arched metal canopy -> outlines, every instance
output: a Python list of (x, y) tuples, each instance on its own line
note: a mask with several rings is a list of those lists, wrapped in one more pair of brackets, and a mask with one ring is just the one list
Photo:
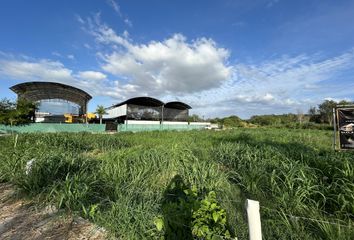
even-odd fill
[(136, 98), (131, 98), (127, 100), (117, 104), (111, 106), (109, 109), (113, 108), (118, 107), (125, 104), (131, 104), (143, 106), (158, 107), (164, 106), (165, 108), (169, 108), (182, 110), (191, 109), (192, 107), (185, 103), (178, 101), (174, 101), (166, 103), (166, 104), (159, 100), (155, 98), (149, 97), (134, 97)]
[(86, 113), (87, 109), (87, 104), (90, 99), (92, 99), (91, 95), (84, 91), (75, 87), (67, 85), (61, 83), (51, 82), (27, 82), (23, 83), (20, 83), (9, 88), (18, 95), (18, 98), (23, 98), (32, 101), (37, 101), (49, 99), (61, 99), (69, 101), (78, 104), (81, 108), (81, 113)]
[(109, 108), (112, 108), (117, 107), (126, 104), (131, 104), (143, 106), (159, 107), (164, 105), (165, 104), (161, 101), (155, 98), (149, 97), (134, 97), (136, 98), (131, 98), (125, 101), (118, 104), (114, 105)]
[(165, 108), (170, 108), (182, 110), (189, 109), (193, 108), (185, 103), (178, 101), (172, 101), (174, 102), (169, 102), (164, 105)]

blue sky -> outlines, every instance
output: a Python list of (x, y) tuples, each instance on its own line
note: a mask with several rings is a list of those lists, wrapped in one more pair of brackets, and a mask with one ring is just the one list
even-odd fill
[(284, 113), (301, 111), (306, 112), (309, 106), (316, 105), (325, 99), (341, 99), (354, 100), (354, 1), (338, 0), (291, 1), (277, 0), (231, 1), (172, 1), (100, 0), (83, 1), (75, 0), (47, 1), (5, 0), (0, 3), (0, 97), (16, 98), (8, 88), (13, 85), (25, 81), (52, 81), (77, 86), (89, 92), (94, 97), (89, 106), (92, 112), (98, 104), (109, 106), (130, 97), (146, 95), (159, 98), (165, 101), (174, 100), (185, 101), (193, 107), (192, 112), (209, 117), (235, 115), (246, 118), (256, 114)]

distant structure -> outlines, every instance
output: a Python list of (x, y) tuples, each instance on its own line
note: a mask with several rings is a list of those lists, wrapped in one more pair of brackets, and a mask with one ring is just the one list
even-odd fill
[[(18, 98), (41, 103), (50, 101), (51, 102), (64, 102), (78, 105), (78, 116), (86, 116), (87, 112), (87, 108), (88, 102), (93, 98), (88, 93), (82, 90), (75, 87), (59, 83), (51, 82), (24, 82), (10, 87), (10, 89), (16, 93)], [(66, 122), (68, 113), (64, 111), (62, 114), (52, 113), (50, 111), (46, 112), (36, 112), (36, 122)]]
[(166, 121), (188, 121), (189, 114), (189, 110), (192, 107), (182, 102), (176, 101), (172, 101), (174, 102), (169, 102), (165, 104), (164, 103), (163, 112), (163, 120)]
[[(134, 97), (105, 109), (107, 114), (103, 115), (103, 119), (105, 131), (136, 131), (159, 130), (181, 130), (202, 129), (210, 127), (210, 123), (206, 122), (189, 122), (189, 111), (192, 107), (187, 104), (179, 101), (174, 101), (165, 103), (155, 98), (149, 97)], [(86, 112), (89, 101), (93, 98), (90, 94), (78, 88), (60, 83), (50, 82), (40, 82), (26, 82), (15, 85), (9, 88), (17, 94), (18, 99), (25, 99), (30, 101), (39, 103), (39, 111), (37, 110), (35, 114), (35, 121), (49, 123), (81, 123), (85, 122), (92, 123), (97, 123), (98, 121), (95, 114)], [(65, 127), (59, 131), (63, 131), (70, 128)], [(47, 132), (51, 129), (45, 129)]]
[(146, 97), (135, 97), (114, 105), (106, 109), (107, 113), (103, 118), (107, 121), (115, 121), (119, 123), (125, 123), (126, 121), (144, 123), (144, 121), (150, 124), (158, 122), (172, 121), (173, 122), (187, 122), (188, 120), (190, 106), (182, 102), (177, 102), (179, 101), (164, 103), (156, 98)]

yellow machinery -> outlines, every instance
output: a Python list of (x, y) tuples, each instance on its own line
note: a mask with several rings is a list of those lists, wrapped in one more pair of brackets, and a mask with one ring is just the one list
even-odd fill
[(65, 119), (65, 123), (73, 123), (73, 115), (71, 114), (64, 114)]
[(88, 120), (95, 119), (97, 118), (96, 114), (92, 113), (87, 113), (87, 118)]
[(89, 121), (97, 118), (95, 114), (93, 113), (88, 113), (82, 116), (70, 114), (71, 113), (67, 113), (65, 114), (64, 115), (65, 119), (65, 123), (81, 123), (86, 121), (87, 118), (88, 123)]

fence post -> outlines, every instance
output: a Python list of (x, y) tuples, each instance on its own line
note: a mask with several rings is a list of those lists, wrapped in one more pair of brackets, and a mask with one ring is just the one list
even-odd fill
[(258, 201), (247, 199), (246, 202), (247, 216), (248, 220), (249, 232), (249, 239), (252, 240), (261, 240), (262, 238), (261, 228), (260, 211), (259, 213), (260, 206)]
[(333, 142), (333, 150), (336, 150), (337, 141), (336, 138), (337, 132), (336, 125), (337, 127), (336, 116), (336, 111), (334, 107), (333, 109), (333, 125), (334, 129)]

